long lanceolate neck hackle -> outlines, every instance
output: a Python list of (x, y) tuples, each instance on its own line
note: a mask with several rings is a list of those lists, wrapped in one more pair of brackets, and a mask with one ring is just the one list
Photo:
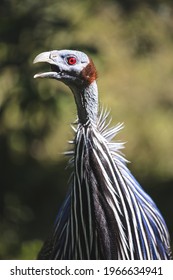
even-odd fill
[(119, 151), (124, 147), (122, 143), (111, 141), (123, 126), (119, 125), (109, 129), (107, 123), (108, 114), (98, 114), (98, 98), (97, 83), (94, 81), (84, 88), (79, 90), (72, 89), (76, 102), (79, 122), (77, 128), (74, 143), (74, 157), (73, 161), (74, 167), (71, 185), (71, 190), (68, 198), (70, 206), (68, 224), (67, 230), (59, 233), (66, 239), (66, 246), (61, 247), (61, 240), (59, 240), (59, 254), (53, 258), (76, 259), (124, 259), (128, 260), (139, 259), (167, 259), (171, 258), (169, 239), (169, 235), (164, 221), (154, 202), (144, 191), (132, 175), (126, 166), (126, 161)]
[(71, 217), (72, 225), (71, 229), (72, 233), (72, 240), (76, 239), (73, 249), (71, 246), (71, 257), (75, 251), (74, 257), (78, 259), (124, 259), (128, 260), (137, 259), (170, 259), (169, 235), (164, 221), (154, 202), (144, 191), (132, 175), (126, 166), (125, 160), (119, 151), (123, 146), (121, 143), (111, 142), (112, 138), (118, 133), (123, 126), (119, 125), (111, 129), (106, 129), (106, 113), (105, 116), (99, 117), (95, 128), (89, 121), (87, 125), (79, 124), (76, 133), (75, 141), (73, 185), (71, 194)]

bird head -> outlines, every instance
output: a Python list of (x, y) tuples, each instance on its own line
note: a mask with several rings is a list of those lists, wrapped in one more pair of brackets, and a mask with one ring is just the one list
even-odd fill
[(96, 82), (97, 74), (96, 69), (93, 62), (85, 53), (79, 51), (73, 50), (54, 50), (52, 51), (44, 52), (40, 54), (34, 59), (33, 63), (45, 62), (50, 64), (51, 68), (51, 71), (37, 74), (33, 78), (50, 78), (55, 79), (62, 82), (68, 86), (72, 91), (74, 95), (78, 113), (79, 121), (83, 124), (90, 120), (95, 122), (97, 118), (98, 102), (98, 95)]
[(44, 62), (49, 63), (51, 67), (51, 71), (37, 74), (33, 77), (36, 78), (50, 78), (58, 80), (63, 82), (69, 86), (86, 86), (90, 84), (95, 80), (96, 80), (97, 76), (95, 67), (91, 59), (84, 53), (79, 51), (71, 50), (55, 50), (51, 51), (45, 52), (39, 54), (34, 60), (33, 63)]

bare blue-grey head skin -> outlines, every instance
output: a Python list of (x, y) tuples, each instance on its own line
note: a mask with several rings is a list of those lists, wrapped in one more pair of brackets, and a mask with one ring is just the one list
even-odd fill
[[(72, 91), (74, 95), (77, 106), (79, 119), (84, 124), (89, 117), (95, 122), (97, 115), (98, 97), (97, 86), (95, 81), (96, 75), (96, 71), (94, 65), (85, 53), (79, 51), (65, 50), (56, 51), (58, 50), (52, 50), (54, 51), (44, 52), (40, 54), (34, 59), (34, 63), (42, 62), (46, 62), (50, 64), (52, 71), (34, 75), (34, 78), (49, 78), (58, 80), (69, 86)], [(77, 60), (74, 64), (69, 64), (69, 59)]]
[(121, 123), (112, 128), (108, 128), (107, 119), (108, 115), (105, 111), (98, 112), (98, 93), (96, 80), (97, 76), (95, 67), (91, 59), (83, 52), (72, 50), (53, 50), (55, 51), (44, 52), (40, 54), (35, 58), (34, 63), (43, 62), (50, 64), (51, 71), (34, 75), (35, 78), (51, 78), (62, 82), (68, 86), (73, 93), (77, 107), (78, 121), (77, 127), (75, 130), (75, 139), (70, 142), (74, 144), (74, 149), (66, 153), (72, 156), (70, 162), (73, 167), (73, 171), (69, 187), (69, 191), (63, 204), (59, 211), (52, 231), (49, 237), (43, 246), (38, 256), (39, 259), (62, 259), (67, 260), (80, 259), (110, 259), (129, 260), (138, 259), (143, 260), (166, 259), (171, 259), (170, 240), (168, 231), (164, 220), (153, 200), (149, 197), (132, 175), (126, 165), (126, 161), (120, 152), (123, 147), (123, 143), (115, 142), (111, 142), (122, 127)]

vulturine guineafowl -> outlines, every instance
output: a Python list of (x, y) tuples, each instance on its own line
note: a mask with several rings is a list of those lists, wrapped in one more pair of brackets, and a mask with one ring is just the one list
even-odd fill
[(121, 143), (111, 141), (122, 128), (121, 123), (112, 128), (108, 128), (107, 118), (108, 114), (102, 110), (99, 114), (98, 107), (98, 92), (96, 80), (97, 74), (95, 67), (91, 59), (83, 52), (71, 50), (55, 50), (39, 54), (35, 59), (33, 63), (44, 62), (49, 63), (51, 67), (51, 71), (34, 75), (35, 78), (50, 78), (64, 83), (71, 89), (76, 103), (78, 119), (73, 142), (75, 148), (69, 153), (72, 157), (71, 162), (73, 165), (73, 171), (67, 195), (57, 217), (52, 232), (40, 251), (38, 259), (63, 259), (67, 260), (98, 259), (110, 259), (129, 260), (138, 259), (143, 260), (166, 259), (170, 259), (171, 255), (169, 234), (164, 220), (153, 200), (146, 193), (135, 179), (127, 167), (125, 159), (119, 151), (124, 147)]

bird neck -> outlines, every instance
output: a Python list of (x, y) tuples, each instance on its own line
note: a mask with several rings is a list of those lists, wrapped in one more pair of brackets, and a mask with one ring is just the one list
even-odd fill
[(98, 90), (96, 81), (93, 81), (92, 83), (83, 87), (83, 85), (79, 87), (71, 87), (71, 89), (74, 95), (76, 104), (77, 105), (77, 109), (79, 121), (81, 124), (85, 124), (89, 121), (93, 123), (96, 123), (97, 119), (98, 109)]

